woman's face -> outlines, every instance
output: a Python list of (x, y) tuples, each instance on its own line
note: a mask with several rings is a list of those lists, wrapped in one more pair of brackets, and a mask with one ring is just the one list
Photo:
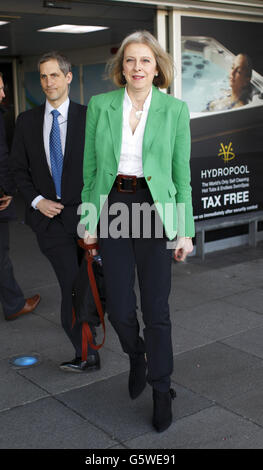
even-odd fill
[(144, 44), (140, 43), (132, 43), (125, 47), (124, 51), (123, 66), (123, 73), (125, 77), (127, 84), (128, 90), (136, 92), (139, 91), (143, 91), (147, 92), (151, 88), (154, 77), (158, 73), (157, 66), (154, 54), (150, 47)]
[(234, 93), (239, 96), (248, 84), (250, 80), (248, 72), (248, 68), (246, 58), (241, 54), (239, 54), (239, 55), (235, 57), (230, 74), (230, 85)]

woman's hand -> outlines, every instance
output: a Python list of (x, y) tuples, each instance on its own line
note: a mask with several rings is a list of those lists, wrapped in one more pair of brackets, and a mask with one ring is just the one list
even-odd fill
[(176, 248), (174, 252), (174, 257), (176, 261), (180, 262), (185, 260), (188, 254), (192, 252), (193, 250), (193, 248), (192, 239), (187, 237), (179, 237), (176, 244)]
[[(84, 242), (86, 245), (90, 245), (97, 244), (98, 240), (96, 232), (95, 234), (91, 234), (87, 231), (85, 231), (84, 238)], [(97, 255), (98, 254), (97, 250), (93, 248), (94, 249), (89, 250), (89, 253), (93, 256)]]

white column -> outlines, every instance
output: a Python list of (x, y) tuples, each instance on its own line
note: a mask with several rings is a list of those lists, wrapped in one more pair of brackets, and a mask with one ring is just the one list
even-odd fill
[(182, 95), (181, 70), (181, 13), (174, 10), (169, 12), (169, 40), (170, 46), (169, 51), (173, 58), (175, 65), (175, 73), (174, 80), (171, 86), (171, 94), (176, 97), (180, 99)]
[[(168, 49), (167, 39), (168, 37), (167, 24), (168, 12), (165, 10), (157, 10), (156, 17), (155, 30), (155, 34), (157, 39), (159, 43), (165, 51), (169, 52)], [(161, 92), (167, 93), (167, 89), (160, 89)]]
[(166, 52), (167, 50), (167, 40), (166, 21), (167, 15), (168, 15), (166, 10), (157, 10), (156, 16), (156, 20), (155, 29), (156, 37), (159, 43), (163, 48)]

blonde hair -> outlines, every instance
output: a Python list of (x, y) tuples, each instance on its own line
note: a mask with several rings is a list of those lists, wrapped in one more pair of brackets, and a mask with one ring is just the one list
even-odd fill
[(122, 43), (115, 56), (108, 61), (106, 68), (107, 74), (114, 84), (120, 87), (124, 87), (126, 83), (125, 77), (123, 75), (123, 61), (125, 48), (132, 43), (139, 43), (147, 45), (152, 51), (155, 57), (158, 72), (158, 76), (154, 77), (153, 83), (156, 87), (163, 88), (167, 88), (172, 81), (174, 72), (174, 66), (172, 58), (160, 45), (156, 38), (149, 32), (145, 30), (140, 31), (136, 31), (125, 38)]

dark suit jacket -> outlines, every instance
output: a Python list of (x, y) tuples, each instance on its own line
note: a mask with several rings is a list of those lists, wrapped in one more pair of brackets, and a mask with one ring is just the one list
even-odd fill
[[(2, 115), (2, 111), (0, 111), (0, 188), (3, 188), (6, 194), (12, 194), (14, 191), (14, 184), (12, 180), (10, 172), (8, 168), (8, 158), (9, 160), (8, 149), (6, 139), (4, 120)], [(12, 201), (9, 205), (4, 211), (0, 211), (0, 222), (5, 222), (15, 218), (14, 202)]]
[[(36, 210), (30, 205), (36, 196), (41, 195), (47, 199), (56, 200), (56, 195), (55, 186), (48, 166), (44, 148), (43, 131), (43, 123), (44, 119), (45, 105), (42, 105), (31, 110), (21, 113), (18, 117), (12, 146), (10, 167), (16, 184), (23, 196), (26, 203), (26, 214), (25, 221), (36, 232), (42, 232), (45, 230), (52, 219), (44, 216), (39, 210)], [(77, 211), (78, 206), (81, 202), (81, 194), (83, 183), (83, 159), (85, 132), (86, 111), (87, 107), (70, 101), (68, 113), (67, 131), (62, 178), (62, 192), (61, 203), (65, 206), (60, 217), (67, 231), (71, 233), (75, 233), (79, 218)]]

